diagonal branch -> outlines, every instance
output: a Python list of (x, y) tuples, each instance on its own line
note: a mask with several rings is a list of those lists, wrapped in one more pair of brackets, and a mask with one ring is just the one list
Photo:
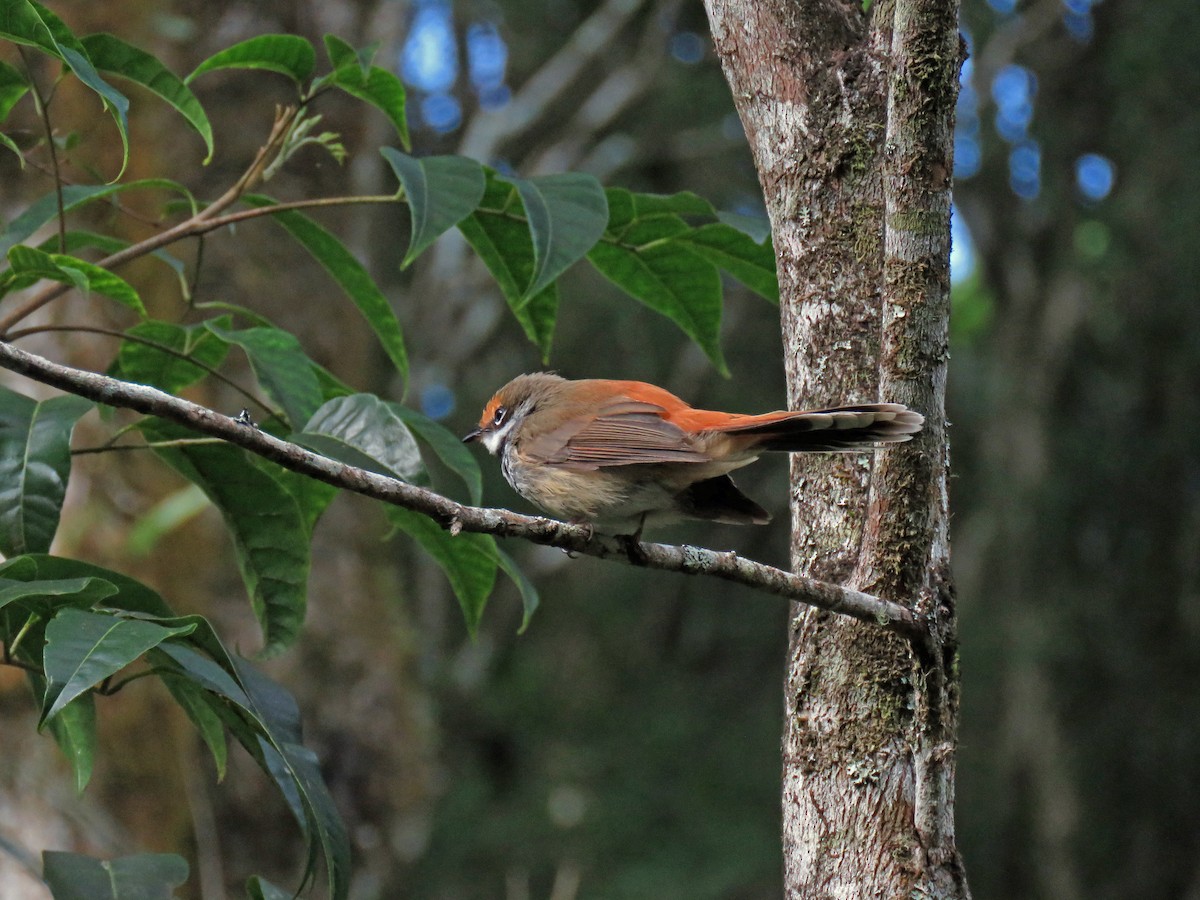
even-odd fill
[(639, 544), (640, 553), (630, 553), (627, 542), (617, 537), (593, 535), (590, 528), (507, 511), (463, 505), (431, 491), (323, 457), (202, 406), (153, 388), (58, 364), (0, 341), (0, 367), (96, 402), (160, 417), (241, 447), (293, 471), (348, 490), (427, 515), (454, 534), (464, 531), (515, 537), (576, 553), (669, 571), (717, 578), (872, 623), (921, 643), (928, 637), (923, 621), (909, 609), (881, 598), (797, 575), (741, 557), (731, 551), (722, 552), (685, 545)]

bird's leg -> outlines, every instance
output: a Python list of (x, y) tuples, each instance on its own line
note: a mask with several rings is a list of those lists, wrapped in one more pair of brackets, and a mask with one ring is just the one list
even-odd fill
[(641, 515), (637, 529), (631, 534), (617, 536), (623, 544), (627, 556), (631, 564), (637, 566), (645, 566), (647, 562), (647, 557), (641, 546), (641, 537), (645, 526), (647, 513)]

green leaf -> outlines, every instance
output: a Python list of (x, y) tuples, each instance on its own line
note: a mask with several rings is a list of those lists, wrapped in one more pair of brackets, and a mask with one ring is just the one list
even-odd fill
[(118, 593), (118, 589), (110, 580), (94, 577), (86, 577), (24, 581), (0, 577), (0, 609), (23, 600), (49, 601), (50, 609), (63, 605), (63, 598), (68, 598), (71, 606), (92, 606)]
[(521, 625), (518, 630), (518, 634), (524, 633), (540, 603), (540, 598), (537, 589), (516, 563), (511, 556), (497, 547), (497, 557), (500, 568), (505, 572), (517, 587), (522, 599), (523, 616)]
[(0, 123), (4, 122), (13, 107), (29, 90), (29, 85), (22, 73), (18, 69), (0, 60)]
[(720, 349), (721, 283), (718, 269), (684, 244), (672, 239), (688, 232), (690, 227), (676, 217), (669, 216), (633, 224), (627, 229), (621, 243), (600, 242), (589, 252), (588, 257), (597, 270), (635, 298), (671, 319), (704, 350), (723, 375), (728, 371)]
[[(384, 349), (404, 380), (408, 378), (408, 361), (400, 324), (390, 305), (366, 269), (335, 236), (312, 220), (294, 211), (279, 211), (272, 217), (315, 258), (330, 274), (360, 311), (379, 339)], [(274, 205), (275, 201), (262, 195), (247, 195), (242, 199), (254, 208)]]
[[(63, 212), (68, 212), (94, 201), (106, 198), (114, 194), (134, 189), (156, 188), (182, 194), (194, 210), (196, 205), (194, 199), (186, 188), (174, 181), (156, 178), (139, 180), (123, 184), (93, 185), (65, 185), (62, 189)], [(44, 225), (56, 217), (58, 213), (58, 199), (55, 192), (51, 192), (38, 199), (8, 224), (7, 228), (0, 233), (0, 252), (7, 254), (10, 249), (28, 238)]]
[(0, 144), (15, 154), (18, 158), (19, 164), (22, 170), (25, 168), (25, 163), (24, 156), (16, 143), (5, 134), (0, 133)]
[(0, 275), (0, 297), (13, 287), (28, 284), (43, 278), (73, 285), (87, 296), (92, 290), (133, 309), (143, 320), (148, 315), (136, 290), (126, 281), (110, 271), (73, 256), (57, 253), (46, 253), (39, 249), (18, 244), (7, 252), (11, 270)]
[(148, 510), (136, 518), (129, 529), (126, 541), (126, 547), (131, 557), (142, 558), (149, 557), (162, 538), (192, 519), (209, 506), (209, 501), (202, 491), (194, 485), (189, 485), (170, 494), (158, 501)]
[[(395, 129), (403, 147), (410, 148), (410, 139), (406, 115), (406, 94), (403, 84), (395, 74), (378, 66), (363, 66), (360, 58), (356, 56), (350, 62), (339, 54), (339, 59), (343, 60), (341, 64), (335, 63), (334, 71), (327, 76), (328, 81), (347, 93), (374, 106), (384, 113)], [(328, 49), (330, 37), (326, 36), (326, 44)], [(335, 54), (330, 51), (331, 60)]]
[(310, 537), (317, 522), (332, 500), (338, 494), (338, 489), (331, 485), (321, 481), (286, 469), (276, 464), (251, 454), (249, 458), (252, 463), (265, 471), (274, 479), (296, 500)]
[(62, 61), (82, 83), (99, 95), (104, 106), (113, 115), (123, 147), (122, 168), (112, 180), (117, 181), (123, 173), (128, 162), (128, 99), (103, 79), (92, 64), (82, 43), (55, 14), (35, 0), (6, 0), (3, 16), (0, 20), (0, 37), (7, 37), (15, 42), (37, 47)]
[(464, 615), (469, 633), (475, 634), (488, 598), (494, 586), (496, 570), (499, 563), (494, 539), (489, 535), (462, 532), (454, 537), (427, 516), (395, 506), (388, 506), (387, 515), (392, 524), (416, 540), (444, 571), (457, 598)]
[(482, 498), (482, 475), (476, 458), (462, 442), (461, 438), (438, 423), (419, 412), (396, 404), (389, 404), (390, 409), (423, 441), (427, 444), (444, 464), (462, 479), (467, 487), (471, 505), (479, 505)]
[(684, 242), (699, 255), (728, 272), (747, 287), (774, 303), (779, 303), (779, 291), (773, 247), (769, 240), (764, 243), (757, 242), (745, 232), (722, 222), (700, 226), (677, 239)]
[[(294, 497), (271, 475), (248, 460), (243, 450), (226, 444), (194, 444), (174, 447), (155, 447), (156, 454), (204, 491), (223, 516), (233, 542), (238, 565), (264, 636), (263, 656), (279, 653), (293, 642), (303, 622), (306, 605), (306, 590), (310, 559), (308, 525)], [(139, 425), (148, 440), (158, 442), (195, 436), (192, 432), (162, 420), (149, 420)]]
[(248, 879), (246, 889), (249, 900), (295, 900), (292, 892), (283, 890), (257, 875)]
[(529, 228), (521, 217), (521, 209), (515, 188), (498, 180), (489, 172), (488, 186), (479, 209), (459, 222), (457, 227), (491, 272), (512, 311), (528, 337), (541, 351), (544, 360), (548, 359), (556, 320), (558, 297), (556, 284), (550, 284), (540, 293), (530, 298), (525, 298), (525, 288), (532, 279), (535, 267), (533, 243)]
[(109, 860), (100, 860), (79, 854), (48, 850), (43, 852), (44, 878), (51, 891), (54, 900), (171, 900), (174, 896), (174, 889), (183, 885), (188, 877), (188, 864), (183, 858), (174, 854), (140, 854)]
[(224, 779), (227, 765), (227, 748), (223, 721), (214, 708), (217, 699), (202, 686), (183, 676), (163, 674), (162, 681), (195, 726), (209, 749), (214, 761), (219, 782)]
[(9, 556), (48, 550), (57, 528), (70, 470), (70, 439), (75, 424), (92, 406), (92, 402), (73, 396), (60, 396), (44, 401), (36, 401), (0, 386), (0, 553)]
[(106, 606), (161, 617), (173, 616), (173, 612), (159, 594), (143, 584), (119, 572), (78, 560), (41, 554), (29, 554), (0, 563), (0, 577), (13, 580), (29, 582), (77, 579), (95, 579), (97, 584), (113, 584), (117, 589), (116, 594), (102, 596)]
[(209, 321), (206, 327), (224, 341), (237, 345), (245, 351), (259, 383), (269, 396), (284, 409), (293, 428), (300, 428), (322, 403), (321, 389), (311, 361), (304, 352), (299, 342), (292, 334), (273, 327), (258, 327), (241, 330), (229, 330)]
[(411, 210), (412, 237), (401, 267), (406, 267), (439, 236), (475, 210), (484, 195), (488, 180), (480, 163), (458, 156), (415, 158), (386, 147), (380, 150), (401, 182)]
[(203, 139), (207, 152), (204, 163), (208, 165), (213, 155), (213, 137), (211, 125), (200, 102), (186, 85), (154, 56), (109, 34), (99, 33), (86, 36), (81, 41), (92, 62), (98, 69), (123, 76), (151, 91), (182, 115)]
[[(131, 242), (91, 231), (75, 229), (67, 231), (65, 235), (65, 252), (72, 254), (83, 248), (96, 248), (108, 256), (130, 247)], [(185, 299), (189, 297), (191, 288), (183, 262), (162, 248), (150, 252), (149, 256), (163, 263), (173, 270), (180, 284), (181, 294)], [(37, 248), (47, 253), (57, 252), (60, 238), (56, 235), (46, 239)]]
[[(124, 380), (156, 387), (169, 393), (176, 394), (203, 378), (222, 363), (228, 352), (228, 345), (203, 323), (185, 326), (152, 319), (128, 329), (126, 334), (139, 340), (124, 340), (120, 346), (115, 364), (109, 374)], [(228, 325), (231, 320), (226, 316), (210, 322)]]
[(91, 694), (85, 694), (60, 711), (48, 724), (48, 728), (71, 767), (77, 793), (81, 794), (88, 784), (93, 770), (96, 748), (96, 718), (94, 698)]
[(711, 218), (717, 214), (709, 202), (696, 194), (687, 191), (669, 195), (637, 193), (621, 188), (605, 189), (609, 210), (608, 234), (620, 238), (622, 230), (634, 222), (657, 218), (667, 218), (676, 219), (681, 216)]
[(48, 681), (39, 727), (43, 726), (76, 698), (165, 640), (173, 636), (190, 633), (195, 626), (167, 627), (140, 619), (130, 619), (69, 608), (65, 608), (46, 627), (46, 644), (43, 654), (44, 670)]
[(185, 85), (203, 73), (220, 69), (259, 69), (273, 71), (288, 76), (299, 84), (310, 78), (315, 65), (315, 52), (312, 46), (306, 39), (291, 34), (269, 34), (250, 38), (218, 52), (204, 61), (189, 75), (184, 79)]
[(327, 401), (317, 410), (294, 440), (322, 454), (354, 466), (416, 484), (428, 484), (428, 476), (415, 439), (404, 421), (391, 405), (370, 394), (356, 394)]
[(504, 178), (515, 186), (525, 209), (533, 242), (535, 264), (531, 279), (522, 293), (522, 299), (528, 299), (539, 293), (590, 250), (605, 232), (609, 218), (606, 195), (594, 176), (577, 173), (567, 173), (523, 179)]

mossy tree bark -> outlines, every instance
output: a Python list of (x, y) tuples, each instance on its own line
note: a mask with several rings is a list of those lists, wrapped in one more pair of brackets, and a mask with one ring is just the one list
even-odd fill
[(910, 641), (873, 625), (798, 606), (794, 609), (786, 685), (783, 754), (783, 842), (787, 898), (870, 897), (969, 898), (953, 832), (954, 748), (958, 691), (953, 594), (948, 569), (944, 398), (949, 308), (949, 226), (952, 120), (961, 57), (956, 0), (883, 0), (865, 10), (853, 0), (706, 0), (712, 32), (758, 168), (774, 233), (782, 296), (781, 317), (791, 402), (794, 407), (880, 398), (907, 403), (927, 415), (925, 433), (901, 448), (866, 457), (794, 458), (792, 473), (793, 565), (797, 572), (854, 586), (911, 607), (929, 623), (928, 638)]

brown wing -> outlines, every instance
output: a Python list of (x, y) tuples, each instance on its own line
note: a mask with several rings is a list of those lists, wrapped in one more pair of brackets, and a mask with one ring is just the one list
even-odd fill
[(662, 417), (664, 410), (657, 405), (622, 397), (606, 404), (595, 418), (584, 417), (572, 420), (524, 445), (521, 449), (524, 454), (535, 457), (548, 464), (583, 470), (612, 466), (708, 461), (708, 456), (693, 446), (685, 432)]

